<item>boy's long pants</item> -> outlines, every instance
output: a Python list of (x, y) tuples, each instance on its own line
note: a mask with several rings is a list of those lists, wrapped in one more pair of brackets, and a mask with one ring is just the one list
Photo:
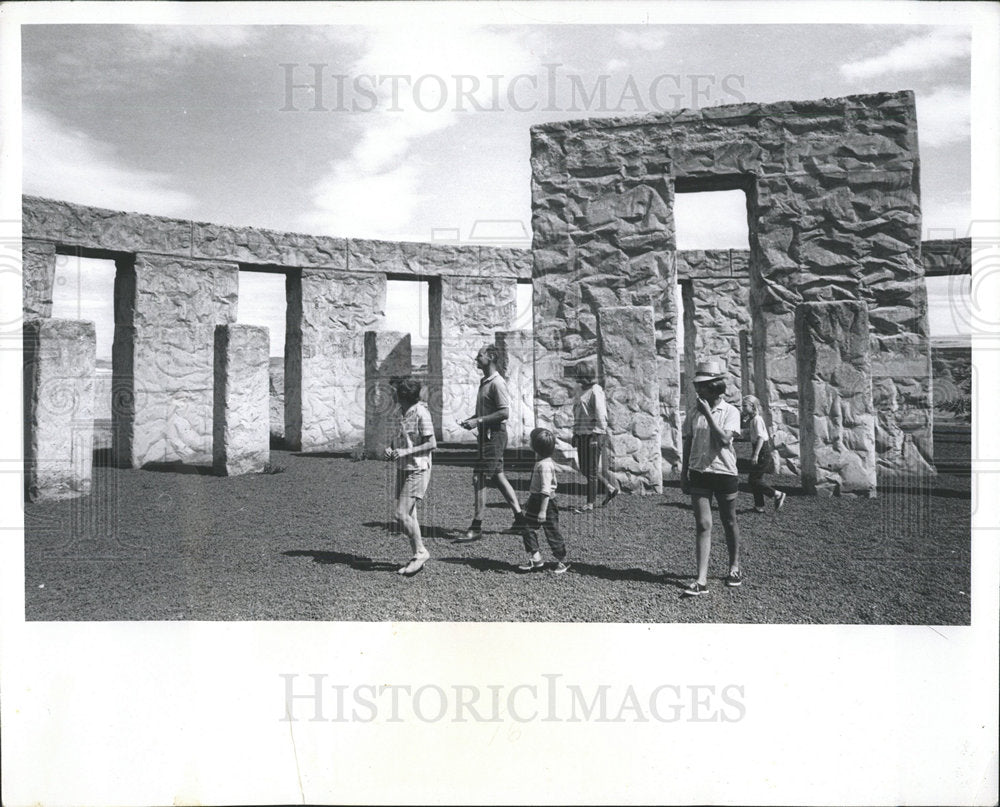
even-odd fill
[[(566, 556), (565, 543), (558, 526), (558, 507), (554, 499), (550, 499), (546, 511), (546, 517), (541, 526), (554, 557), (561, 562)], [(525, 550), (532, 555), (539, 550), (539, 544), (536, 527), (525, 526), (522, 533)], [(543, 497), (538, 494), (531, 494), (525, 508), (525, 517), (528, 524), (537, 520)]]

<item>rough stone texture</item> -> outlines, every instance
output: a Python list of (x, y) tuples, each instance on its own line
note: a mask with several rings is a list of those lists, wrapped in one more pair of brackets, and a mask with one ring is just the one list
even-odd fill
[(51, 318), (53, 289), (55, 272), (56, 252), (55, 244), (27, 239), (23, 239), (22, 244), (23, 310), (24, 320), (35, 317)]
[[(693, 378), (696, 363), (701, 360), (722, 359), (730, 374), (726, 399), (736, 403), (745, 391), (749, 392), (749, 380), (746, 376), (746, 368), (751, 356), (747, 336), (751, 327), (749, 291), (748, 252), (733, 250), (683, 251), (677, 253), (677, 270), (683, 296), (684, 326), (684, 374), (687, 379)], [(685, 409), (689, 410), (696, 404), (693, 386), (688, 382), (684, 391)]]
[(534, 342), (530, 331), (498, 331), (496, 335), (496, 344), (500, 352), (501, 360), (511, 398), (510, 414), (507, 422), (508, 446), (515, 448), (530, 448), (530, 432), (535, 427), (534, 412)]
[(970, 423), (972, 410), (972, 382), (973, 372), (971, 343), (961, 346), (935, 344), (932, 340), (932, 352), (934, 415), (935, 422)]
[(284, 357), (269, 364), (269, 410), (270, 434), (273, 439), (283, 442), (285, 433), (284, 362)]
[(876, 486), (876, 442), (868, 314), (866, 305), (862, 300), (799, 304), (796, 314), (797, 348), (801, 405), (800, 436), (802, 483), (807, 492), (829, 495), (856, 494), (874, 497)]
[[(929, 419), (914, 416), (930, 409), (929, 353), (922, 354), (925, 371), (915, 376), (902, 371), (918, 360), (927, 335), (926, 305), (919, 254), (918, 154), (913, 93), (899, 92), (812, 101), (722, 106), (627, 119), (603, 119), (538, 125), (532, 129), (535, 324), (538, 410), (549, 418), (567, 405), (567, 389), (558, 367), (592, 352), (594, 314), (603, 305), (651, 302), (656, 308), (658, 355), (669, 357), (675, 317), (662, 287), (675, 281), (672, 203), (675, 184), (684, 191), (745, 188), (751, 227), (751, 286), (755, 390), (770, 411), (783, 472), (798, 473), (798, 385), (794, 353), (794, 310), (803, 301), (863, 299), (869, 306), (874, 349), (872, 358), (887, 474), (926, 468), (931, 444)], [(670, 381), (668, 370), (661, 374), (661, 406)], [(892, 442), (903, 434), (906, 448)], [(597, 295), (589, 287), (599, 281)]]
[(597, 318), (600, 369), (604, 379), (608, 408), (610, 454), (609, 469), (623, 489), (641, 493), (662, 491), (660, 432), (662, 425), (655, 344), (654, 312), (651, 306), (604, 307), (599, 310)]
[(285, 400), (285, 440), (292, 450), (311, 451), (340, 451), (352, 449), (363, 443), (365, 438), (365, 372), (364, 331), (380, 330), (384, 319), (386, 276), (378, 274), (359, 274), (328, 270), (289, 272), (286, 283)]
[(96, 339), (94, 323), (48, 318), (33, 318), (25, 321), (23, 328), (25, 492), (29, 501), (72, 498), (90, 494), (94, 438), (94, 381), (96, 362)]
[(386, 331), (367, 331), (365, 335), (366, 404), (365, 413), (365, 451), (369, 458), (382, 459), (384, 450), (391, 445), (393, 437), (399, 433), (401, 413), (389, 382), (395, 377), (408, 377), (412, 372), (411, 334)]
[(318, 236), (250, 227), (238, 227), (102, 209), (26, 195), (23, 199), (23, 233), (25, 238), (58, 243), (65, 246), (123, 253), (156, 252), (180, 257), (294, 268), (312, 268), (432, 276), (448, 274), (530, 277), (530, 251), (521, 249), (430, 244), (413, 242), (388, 242)]
[(436, 428), (440, 429), (438, 439), (448, 442), (475, 443), (477, 433), (460, 428), (459, 423), (473, 414), (481, 375), (475, 363), (475, 355), (484, 344), (493, 344), (496, 331), (510, 330), (516, 317), (516, 279), (511, 277), (486, 278), (441, 277), (439, 281), (431, 283), (429, 290), (430, 328), (428, 358), (429, 406)]
[(217, 326), (215, 332), (213, 444), (213, 464), (216, 474), (228, 476), (262, 472), (269, 459), (268, 363), (269, 357), (269, 335), (267, 327), (231, 324)]
[(120, 262), (115, 283), (115, 334), (113, 346), (113, 390), (112, 412), (115, 460), (119, 467), (141, 467), (146, 464), (170, 462), (213, 463), (214, 349), (216, 325), (235, 322), (239, 271), (237, 265), (138, 253), (133, 263)]
[(937, 276), (962, 275), (971, 274), (971, 259), (972, 245), (971, 238), (929, 240), (921, 243), (921, 259), (926, 277)]

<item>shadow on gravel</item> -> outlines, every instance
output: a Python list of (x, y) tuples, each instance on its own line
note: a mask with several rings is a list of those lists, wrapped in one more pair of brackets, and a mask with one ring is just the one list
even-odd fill
[(200, 465), (188, 464), (177, 462), (160, 462), (158, 463), (148, 463), (142, 466), (140, 470), (161, 473), (166, 473), (189, 474), (210, 476), (215, 475), (212, 465)]
[(399, 564), (382, 561), (375, 561), (370, 558), (343, 552), (310, 550), (289, 550), (282, 553), (286, 557), (305, 557), (312, 558), (314, 562), (322, 564), (332, 564), (345, 565), (357, 570), (364, 571), (391, 572), (395, 573), (399, 567)]
[[(426, 539), (430, 539), (435, 538), (453, 541), (465, 535), (463, 530), (459, 530), (441, 527), (433, 525), (426, 525), (421, 523), (421, 534)], [(392, 534), (402, 535), (402, 530), (396, 522), (384, 521), (368, 521), (363, 523), (364, 527), (380, 529), (384, 530)]]
[[(570, 561), (570, 575), (574, 574), (615, 581), (629, 581), (661, 585), (670, 584), (682, 587), (682, 583), (690, 580), (691, 574), (682, 575), (671, 572), (656, 573), (646, 570), (637, 568), (619, 569), (593, 564)], [(436, 558), (439, 562), (466, 566), (478, 571), (505, 574), (515, 574), (528, 576), (532, 573), (520, 572), (517, 567), (519, 562), (507, 562), (484, 558), (447, 557), (449, 558)]]

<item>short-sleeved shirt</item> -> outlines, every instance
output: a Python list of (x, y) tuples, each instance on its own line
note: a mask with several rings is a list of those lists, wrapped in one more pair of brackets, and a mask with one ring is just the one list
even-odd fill
[(605, 393), (599, 385), (595, 384), (580, 393), (574, 401), (574, 434), (580, 435), (589, 434), (605, 434), (607, 430), (607, 411)]
[[(506, 382), (497, 371), (481, 379), (477, 397), (475, 417), (483, 417), (493, 414), (503, 408), (510, 408), (510, 398)], [(505, 423), (490, 423), (487, 430), (480, 430), (480, 438), (484, 436), (484, 431), (492, 431), (505, 430)]]
[[(710, 427), (706, 417), (695, 407), (686, 417), (683, 428), (683, 435), (691, 440), (691, 446), (688, 469), (706, 473), (737, 475), (736, 455), (732, 443), (728, 446), (720, 445), (713, 441)], [(731, 435), (740, 433), (740, 414), (738, 409), (720, 398), (711, 411), (714, 421), (722, 432)]]
[(752, 446), (756, 445), (758, 439), (763, 439), (766, 444), (769, 440), (769, 433), (766, 424), (761, 414), (756, 414), (750, 423), (749, 428), (749, 439)]
[[(410, 407), (402, 417), (401, 432), (406, 447), (416, 446), (424, 442), (423, 438), (434, 435), (434, 427), (429, 411), (424, 403), (419, 401)], [(404, 458), (403, 470), (411, 470), (430, 469), (432, 461), (430, 451), (422, 454), (408, 456)]]
[(555, 461), (550, 457), (546, 457), (535, 463), (532, 473), (529, 490), (529, 494), (540, 494), (551, 498), (555, 496), (558, 481)]

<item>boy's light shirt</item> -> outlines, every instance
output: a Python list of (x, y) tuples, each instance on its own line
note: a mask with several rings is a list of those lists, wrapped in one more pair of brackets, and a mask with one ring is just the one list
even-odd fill
[(555, 496), (558, 480), (555, 463), (550, 456), (537, 461), (532, 472), (529, 493), (542, 495), (551, 498)]

